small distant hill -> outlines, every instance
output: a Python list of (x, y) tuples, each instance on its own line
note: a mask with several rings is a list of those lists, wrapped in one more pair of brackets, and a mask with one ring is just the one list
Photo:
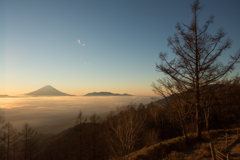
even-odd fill
[(70, 95), (62, 92), (54, 88), (50, 85), (47, 85), (35, 91), (25, 94), (25, 95), (32, 96), (73, 96), (75, 95)]
[(7, 95), (0, 95), (0, 97), (10, 97)]
[(16, 98), (16, 96), (12, 96), (4, 95), (0, 95), (0, 98)]
[(123, 94), (118, 94), (109, 92), (92, 92), (94, 93), (89, 93), (83, 96), (133, 96), (125, 93)]

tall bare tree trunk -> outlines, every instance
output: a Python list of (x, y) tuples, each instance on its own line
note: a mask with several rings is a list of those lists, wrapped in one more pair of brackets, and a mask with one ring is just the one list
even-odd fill
[(226, 34), (223, 29), (219, 29), (216, 35), (212, 36), (206, 32), (210, 24), (214, 22), (214, 17), (211, 15), (209, 19), (201, 28), (198, 24), (198, 16), (202, 9), (199, 0), (195, 0), (191, 7), (193, 15), (192, 22), (191, 20), (190, 25), (183, 24), (183, 28), (179, 22), (176, 26), (178, 33), (171, 37), (168, 38), (168, 46), (172, 49), (175, 56), (170, 62), (167, 57), (167, 53), (160, 52), (159, 57), (162, 61), (160, 65), (156, 65), (157, 70), (166, 74), (167, 78), (158, 80), (159, 85), (157, 86), (153, 83), (154, 92), (160, 96), (165, 97), (166, 101), (172, 101), (166, 97), (174, 95), (184, 95), (184, 93), (190, 93), (194, 97), (184, 97), (178, 96), (189, 104), (191, 104), (191, 98), (194, 102), (192, 108), (195, 112), (195, 124), (197, 136), (197, 139), (201, 141), (202, 139), (201, 132), (202, 112), (203, 108), (202, 104), (203, 100), (201, 98), (204, 94), (209, 93), (209, 86), (219, 82), (226, 74), (234, 69), (234, 65), (237, 63), (240, 58), (240, 50), (234, 55), (230, 57), (230, 62), (225, 65), (217, 61), (217, 58), (221, 56), (222, 52), (227, 49), (231, 47), (231, 42), (229, 39), (223, 40)]

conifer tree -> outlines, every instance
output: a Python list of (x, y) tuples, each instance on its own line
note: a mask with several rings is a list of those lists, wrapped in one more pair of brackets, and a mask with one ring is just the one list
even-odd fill
[(3, 137), (3, 141), (5, 146), (5, 150), (6, 160), (13, 159), (15, 158), (13, 157), (16, 157), (18, 146), (17, 147), (18, 143), (18, 139), (19, 135), (17, 129), (16, 130), (10, 122), (6, 123), (2, 128), (4, 129)]
[[(238, 61), (240, 57), (240, 49), (235, 54), (230, 56), (230, 61), (226, 64), (217, 61), (226, 49), (229, 49), (231, 45), (231, 41), (229, 38), (225, 39), (226, 34), (221, 27), (214, 36), (208, 33), (207, 32), (209, 25), (214, 22), (214, 17), (212, 16), (208, 19), (202, 27), (200, 27), (199, 20), (199, 15), (202, 10), (199, 0), (195, 0), (191, 7), (193, 16), (189, 25), (177, 23), (176, 27), (177, 33), (172, 37), (168, 37), (168, 47), (170, 47), (175, 55), (175, 58), (169, 61), (167, 58), (167, 53), (160, 52), (159, 57), (161, 59), (161, 63), (156, 65), (157, 71), (162, 72), (167, 76), (165, 79), (159, 79), (157, 84), (153, 84), (153, 89), (157, 95), (166, 97), (172, 95), (177, 96), (187, 101), (195, 113), (196, 130), (198, 139), (201, 140), (201, 130), (200, 126), (201, 120), (201, 111), (203, 108), (202, 103), (202, 97), (208, 90), (208, 86), (216, 83), (223, 78), (226, 74), (234, 69), (234, 66)], [(186, 97), (183, 94), (178, 94), (187, 92), (191, 92), (190, 96)]]
[(37, 146), (38, 141), (37, 136), (38, 135), (37, 131), (32, 128), (28, 123), (27, 123), (23, 125), (22, 130), (20, 134), (20, 139), (22, 143), (21, 142), (22, 156), (24, 160), (29, 160), (33, 159), (34, 156), (38, 149)]

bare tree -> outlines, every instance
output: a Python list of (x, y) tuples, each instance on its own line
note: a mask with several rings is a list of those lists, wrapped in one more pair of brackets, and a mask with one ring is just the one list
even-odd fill
[(77, 119), (74, 125), (75, 127), (84, 123), (86, 123), (87, 119), (88, 118), (84, 118), (83, 115), (82, 111), (80, 111), (77, 117)]
[[(166, 82), (170, 81), (171, 85), (175, 85), (174, 89), (177, 94), (185, 92), (192, 92), (192, 97), (190, 97), (193, 101), (193, 107), (195, 111), (195, 115), (196, 129), (198, 139), (202, 140), (200, 124), (201, 120), (202, 101), (202, 97), (207, 91), (207, 86), (208, 86), (217, 82), (222, 78), (229, 72), (233, 70), (235, 65), (240, 57), (240, 50), (232, 56), (230, 56), (230, 61), (226, 65), (217, 61), (217, 60), (222, 54), (224, 50), (230, 48), (231, 44), (230, 39), (224, 40), (226, 33), (220, 28), (214, 36), (207, 33), (207, 30), (210, 24), (212, 24), (214, 20), (214, 16), (210, 16), (210, 17), (202, 27), (199, 26), (198, 17), (202, 9), (199, 0), (195, 0), (191, 7), (193, 15), (190, 25), (183, 24), (177, 23), (176, 28), (178, 32), (174, 36), (168, 38), (168, 45), (176, 56), (177, 57), (169, 61), (167, 59), (167, 53), (160, 52), (159, 57), (162, 62), (158, 65), (157, 63), (156, 67), (157, 71), (165, 73), (167, 75)], [(167, 87), (164, 85), (163, 80), (159, 80), (159, 85), (153, 84), (154, 92), (162, 96), (170, 96), (163, 90)], [(179, 98), (183, 98), (182, 96)]]
[(93, 113), (90, 117), (90, 122), (93, 123), (93, 131), (92, 135), (93, 147), (93, 159), (96, 159), (96, 150), (97, 136), (97, 131), (96, 133), (97, 129), (97, 126), (96, 126), (99, 121), (100, 121), (100, 117), (95, 113)]
[(4, 121), (4, 120), (3, 116), (0, 116), (0, 160), (4, 159), (5, 160), (5, 145), (3, 139), (3, 132), (1, 124), (2, 125)]
[(109, 146), (116, 157), (117, 156), (122, 156), (127, 154), (131, 152), (136, 144), (141, 140), (143, 139), (143, 134), (141, 134), (144, 128), (146, 120), (146, 116), (140, 112), (135, 109), (133, 105), (130, 105), (120, 111), (119, 111), (115, 113), (113, 112), (107, 116), (107, 124), (106, 130), (107, 128), (106, 134), (108, 141)]
[(37, 152), (37, 141), (38, 143), (37, 135), (38, 135), (37, 131), (32, 128), (28, 123), (27, 123), (23, 125), (22, 130), (20, 134), (20, 139), (22, 143), (22, 145), (21, 146), (24, 160), (29, 160), (33, 159), (34, 154)]
[(77, 119), (75, 123), (75, 127), (74, 127), (75, 129), (78, 133), (78, 141), (77, 146), (79, 155), (78, 153), (78, 159), (81, 160), (82, 158), (82, 149), (83, 151), (82, 145), (83, 141), (82, 140), (82, 135), (83, 137), (82, 132), (83, 123), (86, 123), (87, 119), (82, 117), (84, 116), (83, 115), (81, 111), (80, 111), (77, 117)]
[(5, 151), (6, 155), (6, 159), (8, 160), (10, 159), (14, 159), (16, 156), (17, 151), (18, 147), (17, 144), (18, 146), (18, 139), (19, 135), (17, 129), (13, 128), (13, 125), (9, 122), (7, 122), (2, 128), (4, 129), (3, 140), (6, 147)]
[(219, 123), (230, 124), (236, 123), (236, 120), (239, 119), (240, 108), (239, 105), (239, 79), (240, 81), (239, 77), (237, 78), (232, 79), (234, 80), (223, 80), (222, 83), (215, 91), (214, 97), (217, 97), (212, 101), (214, 102), (212, 106), (214, 106), (215, 116), (216, 114), (218, 118), (219, 116)]
[[(0, 138), (2, 135), (2, 125), (3, 125), (5, 120), (3, 116), (0, 116)], [(0, 142), (1, 142), (1, 141), (0, 140)]]
[(171, 102), (167, 104), (167, 111), (166, 109), (168, 116), (169, 114), (169, 118), (176, 122), (182, 131), (183, 136), (187, 139), (188, 139), (187, 135), (186, 126), (187, 123), (191, 113), (191, 109), (190, 105), (183, 100), (173, 95), (171, 98)]
[(156, 129), (152, 129), (150, 130), (146, 130), (145, 134), (144, 135), (144, 145), (147, 147), (151, 146), (159, 142), (158, 135), (159, 134), (158, 131), (154, 130)]
[(0, 124), (4, 122), (4, 119), (1, 115), (0, 118)]

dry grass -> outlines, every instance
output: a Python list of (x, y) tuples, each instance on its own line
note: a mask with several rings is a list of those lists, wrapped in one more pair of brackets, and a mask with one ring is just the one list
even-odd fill
[(184, 154), (181, 152), (173, 151), (169, 154), (168, 155), (166, 159), (169, 160), (184, 160)]
[[(134, 159), (143, 159), (141, 160), (158, 159), (165, 158), (174, 160), (174, 158), (181, 159), (184, 157), (184, 152), (181, 152), (185, 150), (185, 151), (189, 149), (189, 145), (194, 145), (198, 143), (196, 140), (196, 134), (192, 133), (188, 135), (188, 144), (184, 137), (177, 137), (172, 139), (166, 140), (156, 144), (149, 147), (145, 147), (140, 150), (133, 152), (128, 155), (124, 156), (123, 159), (133, 160)], [(192, 154), (192, 158), (197, 159), (210, 159), (211, 157), (211, 153), (209, 145), (209, 143), (203, 143), (199, 146), (195, 148), (198, 148), (193, 151), (197, 153)], [(216, 130), (212, 130), (208, 132), (204, 132), (203, 131), (202, 136), (205, 141), (208, 141), (218, 136), (227, 132), (233, 132), (240, 128), (235, 128), (237, 129), (225, 129), (227, 130), (222, 129)], [(187, 158), (189, 159), (190, 158), (191, 160), (191, 157)], [(191, 156), (190, 153), (189, 156)]]
[(202, 159), (207, 158), (211, 158), (211, 150), (209, 144), (210, 143), (202, 143), (200, 149), (199, 148), (199, 153), (198, 157), (195, 158)]
[(124, 157), (124, 159), (154, 159), (166, 157), (171, 151), (175, 151), (180, 150), (188, 148), (187, 147), (186, 139), (183, 137), (177, 137), (172, 139), (166, 140), (164, 141), (156, 144), (147, 148), (145, 148), (145, 147)]

